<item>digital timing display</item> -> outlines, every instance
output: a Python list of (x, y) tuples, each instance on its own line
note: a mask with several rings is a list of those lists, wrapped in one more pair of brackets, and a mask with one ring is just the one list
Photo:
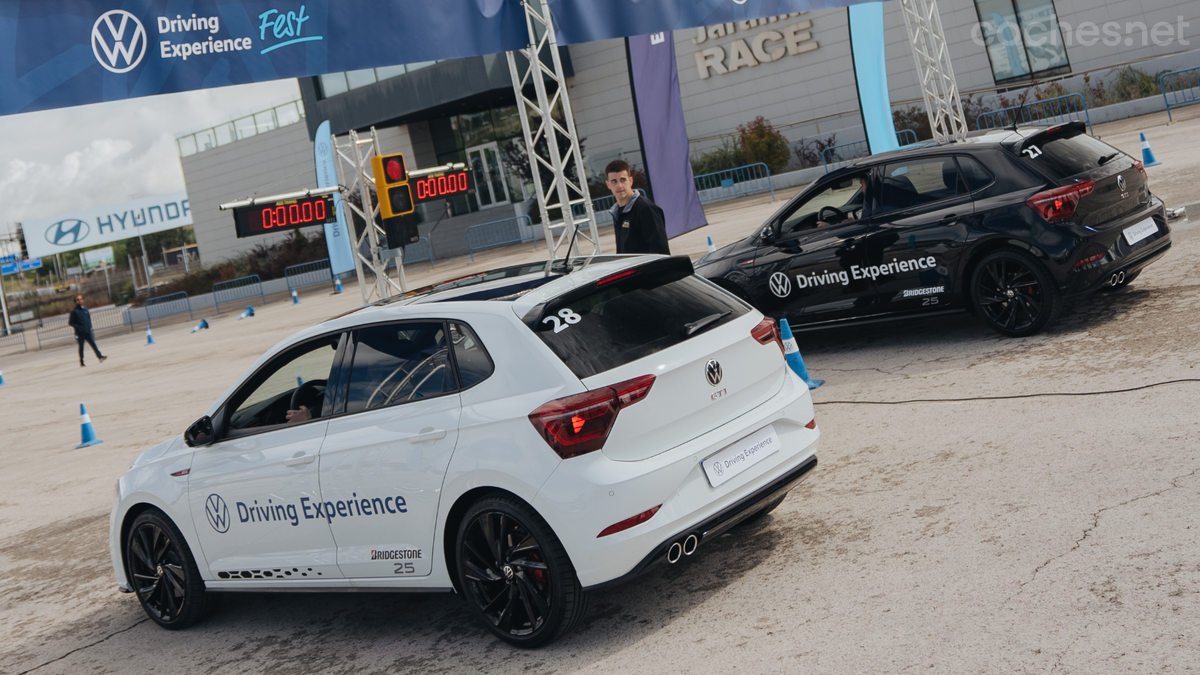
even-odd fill
[(324, 195), (264, 204), (258, 204), (234, 208), (234, 214), (237, 236), (241, 238), (303, 227), (336, 222), (336, 218), (332, 195)]
[(470, 170), (459, 170), (417, 178), (410, 178), (414, 203), (419, 203), (466, 194), (475, 190), (475, 185)]

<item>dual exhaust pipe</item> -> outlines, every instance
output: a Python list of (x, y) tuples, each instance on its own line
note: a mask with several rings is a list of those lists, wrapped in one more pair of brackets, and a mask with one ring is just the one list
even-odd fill
[(667, 562), (673, 564), (677, 563), (683, 556), (691, 556), (696, 552), (699, 542), (699, 538), (695, 533), (687, 535), (684, 539), (672, 543), (667, 552), (666, 557)]
[(1124, 271), (1118, 271), (1112, 275), (1108, 283), (1113, 287), (1117, 286), (1124, 282), (1126, 276)]

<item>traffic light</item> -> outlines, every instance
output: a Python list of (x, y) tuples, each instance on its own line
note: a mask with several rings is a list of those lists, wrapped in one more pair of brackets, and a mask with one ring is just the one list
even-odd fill
[(382, 218), (386, 219), (410, 213), (415, 209), (403, 155), (398, 153), (391, 155), (372, 157), (372, 166), (375, 179), (377, 193), (379, 198)]

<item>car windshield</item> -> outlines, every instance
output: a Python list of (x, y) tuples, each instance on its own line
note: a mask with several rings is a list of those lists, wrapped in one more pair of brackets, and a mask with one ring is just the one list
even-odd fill
[(863, 185), (865, 181), (865, 175), (844, 177), (823, 187), (810, 197), (796, 204), (790, 213), (786, 214), (780, 228), (781, 237), (807, 229), (817, 227), (819, 223), (841, 222), (848, 216), (862, 208), (864, 201)]

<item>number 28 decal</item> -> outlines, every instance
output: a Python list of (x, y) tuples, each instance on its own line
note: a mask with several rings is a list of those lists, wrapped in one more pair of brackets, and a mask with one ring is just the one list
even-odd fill
[(579, 323), (583, 318), (568, 307), (558, 311), (557, 316), (552, 315), (545, 317), (542, 321), (543, 324), (553, 324), (553, 329), (555, 333), (561, 332), (570, 326)]

